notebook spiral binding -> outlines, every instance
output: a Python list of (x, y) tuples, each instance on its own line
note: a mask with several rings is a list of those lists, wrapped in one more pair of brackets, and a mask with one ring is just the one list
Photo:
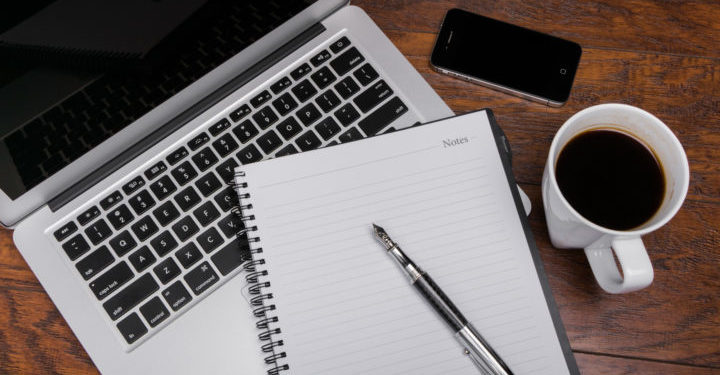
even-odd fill
[(272, 304), (273, 294), (268, 291), (271, 285), (267, 278), (268, 274), (267, 270), (261, 268), (266, 263), (262, 256), (263, 251), (258, 237), (252, 237), (251, 233), (257, 231), (257, 227), (253, 225), (255, 217), (252, 213), (252, 204), (242, 202), (250, 199), (250, 194), (245, 191), (248, 183), (237, 181), (246, 175), (243, 171), (237, 171), (233, 180), (230, 184), (238, 195), (239, 204), (232, 209), (232, 213), (238, 216), (243, 223), (244, 228), (236, 234), (239, 239), (246, 240), (249, 244), (251, 259), (243, 264), (244, 269), (247, 273), (246, 280), (249, 285), (248, 291), (251, 296), (250, 302), (253, 309), (253, 315), (257, 318), (256, 327), (262, 331), (258, 336), (262, 343), (261, 350), (269, 355), (264, 359), (269, 368), (267, 374), (276, 375), (283, 371), (289, 370), (289, 366), (286, 362), (281, 364), (280, 360), (287, 357), (286, 353), (282, 349), (284, 342), (276, 336), (282, 332), (277, 325), (279, 319), (271, 313), (276, 310), (276, 306)]

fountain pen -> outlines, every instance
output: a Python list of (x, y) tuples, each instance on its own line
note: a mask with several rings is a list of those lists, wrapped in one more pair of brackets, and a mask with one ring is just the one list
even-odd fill
[(464, 353), (469, 356), (474, 363), (484, 373), (490, 375), (512, 375), (512, 373), (502, 360), (467, 320), (439, 287), (435, 283), (426, 272), (421, 269), (409, 258), (405, 254), (381, 227), (373, 223), (374, 232), (377, 238), (383, 245), (391, 257), (395, 259), (410, 279), (411, 284), (415, 286), (419, 292), (440, 315), (455, 333), (455, 337), (465, 349)]

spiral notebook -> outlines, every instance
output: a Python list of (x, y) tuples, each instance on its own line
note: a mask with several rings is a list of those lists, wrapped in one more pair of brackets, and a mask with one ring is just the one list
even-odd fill
[(337, 146), (242, 166), (237, 171), (235, 183), (253, 255), (248, 277), (261, 345), (270, 373), (325, 374), (478, 374), (476, 366), (468, 359), (446, 325), (410, 285), (406, 277), (372, 236), (372, 221), (384, 227), (412, 259), (423, 266), (516, 374), (574, 374), (578, 372), (555, 306), (522, 207), (510, 166), (505, 140), (488, 109), (429, 124)]

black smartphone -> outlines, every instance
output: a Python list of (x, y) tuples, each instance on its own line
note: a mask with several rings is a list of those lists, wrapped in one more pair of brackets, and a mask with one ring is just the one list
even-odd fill
[(458, 9), (452, 9), (446, 14), (431, 57), (431, 65), (437, 71), (508, 93), (556, 107), (562, 105), (567, 101), (581, 56), (581, 46), (576, 43), (493, 19)]

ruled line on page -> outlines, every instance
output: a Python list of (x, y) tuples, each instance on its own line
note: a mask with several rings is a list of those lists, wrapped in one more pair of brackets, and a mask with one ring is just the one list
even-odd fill
[[(279, 204), (273, 204), (266, 206), (269, 211), (281, 206), (291, 206), (304, 203), (310, 203), (319, 199), (325, 199), (333, 195), (347, 194), (354, 191), (361, 190), (367, 190), (368, 188), (373, 186), (387, 184), (388, 182), (384, 180), (380, 180), (365, 184), (359, 185), (355, 185), (349, 188), (335, 191), (326, 194), (312, 195), (303, 198), (303, 200), (297, 200), (285, 201)], [(439, 175), (432, 173), (438, 170), (450, 170), (456, 167), (463, 166), (470, 163), (475, 163), (482, 158), (474, 158), (463, 161), (455, 162), (448, 164), (426, 169), (416, 172), (404, 174), (396, 176), (396, 182), (400, 182), (409, 178), (427, 174), (431, 174), (433, 178), (442, 179), (453, 175), (458, 172), (450, 172), (446, 174), (439, 174)], [(484, 165), (474, 165), (473, 168), (478, 171), (484, 169)], [(423, 177), (421, 181), (426, 180)]]

